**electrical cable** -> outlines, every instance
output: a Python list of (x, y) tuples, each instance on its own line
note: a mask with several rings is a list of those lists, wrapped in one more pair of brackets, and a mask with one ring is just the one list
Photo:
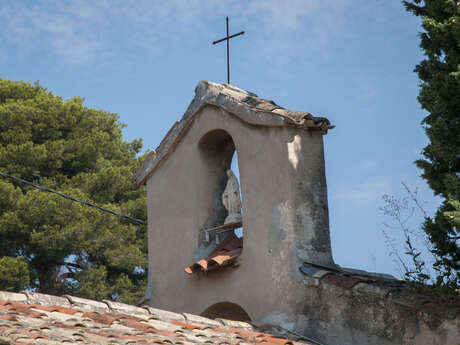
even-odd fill
[(45, 187), (43, 187), (28, 181), (21, 178), (4, 173), (0, 171), (0, 176), (4, 178), (8, 178), (15, 181), (31, 186), (41, 191), (56, 194), (66, 199), (88, 206), (93, 207), (101, 211), (109, 213), (119, 217), (127, 219), (135, 223), (144, 225), (147, 223), (140, 219), (129, 216), (113, 211), (92, 203), (74, 198), (70, 196), (52, 189)]

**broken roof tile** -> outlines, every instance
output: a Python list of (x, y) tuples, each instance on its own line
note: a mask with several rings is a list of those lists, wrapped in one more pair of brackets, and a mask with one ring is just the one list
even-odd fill
[(231, 234), (219, 245), (211, 252), (207, 258), (198, 261), (193, 264), (185, 269), (185, 273), (192, 274), (199, 271), (208, 271), (220, 268), (235, 262), (237, 258), (241, 255), (243, 248), (243, 238), (238, 238), (235, 234)]

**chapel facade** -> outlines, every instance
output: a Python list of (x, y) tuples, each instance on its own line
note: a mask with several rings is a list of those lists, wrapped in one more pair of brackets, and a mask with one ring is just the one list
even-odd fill
[[(174, 125), (156, 150), (152, 151), (135, 178), (137, 185), (146, 184), (148, 197), (149, 257), (149, 275), (148, 302), (162, 308), (199, 314), (211, 309), (216, 316), (216, 305), (238, 310), (252, 320), (261, 320), (271, 312), (291, 312), (298, 307), (303, 294), (299, 286), (303, 277), (298, 268), (304, 262), (335, 268), (330, 243), (323, 144), (322, 137), (331, 127), (327, 118), (315, 117), (308, 113), (290, 111), (233, 86), (202, 81), (197, 85), (195, 97), (181, 120)], [(229, 214), (221, 199), (229, 178), (228, 173), (235, 150), (238, 158), (242, 199), (241, 221), (244, 233), (244, 239), (235, 239), (231, 228), (222, 228)]]
[[(323, 137), (332, 127), (328, 119), (301, 112), (287, 110), (254, 94), (232, 86), (203, 81), (196, 88), (194, 98), (181, 120), (175, 123), (156, 150), (152, 151), (134, 178), (136, 186), (147, 186), (149, 268), (147, 292), (140, 304), (176, 312), (195, 314), (205, 317), (275, 325), (281, 330), (303, 336), (313, 344), (342, 345), (457, 345), (460, 331), (460, 310), (458, 306), (413, 292), (406, 283), (391, 276), (343, 268), (335, 264), (331, 251)], [(239, 160), (239, 182), (230, 167), (234, 154)], [(244, 236), (236, 236), (235, 229), (242, 227)]]

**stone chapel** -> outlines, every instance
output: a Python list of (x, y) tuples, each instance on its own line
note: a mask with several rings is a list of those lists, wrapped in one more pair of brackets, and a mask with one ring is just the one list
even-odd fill
[[(411, 344), (415, 338), (417, 344), (448, 344), (457, 333), (460, 319), (442, 313), (431, 316), (436, 322), (429, 322), (417, 313), (422, 309), (423, 302), (404, 303), (409, 298), (414, 299), (401, 282), (391, 277), (342, 268), (334, 263), (331, 251), (323, 137), (332, 127), (328, 119), (307, 113), (288, 110), (234, 86), (203, 81), (196, 88), (194, 98), (181, 120), (174, 124), (156, 150), (151, 151), (141, 168), (134, 177), (136, 186), (146, 185), (148, 201), (148, 240), (149, 258), (148, 287), (142, 304), (172, 311), (198, 314), (206, 317), (274, 324), (292, 332), (307, 335), (323, 344)], [(234, 153), (239, 161), (239, 184), (230, 167)], [(235, 228), (243, 228), (243, 237), (236, 236)]]

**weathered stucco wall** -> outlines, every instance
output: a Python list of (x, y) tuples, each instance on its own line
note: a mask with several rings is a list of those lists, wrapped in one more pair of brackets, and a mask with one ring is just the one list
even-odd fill
[[(317, 131), (288, 127), (267, 127), (248, 125), (233, 115), (217, 107), (207, 106), (202, 108), (173, 152), (155, 171), (147, 181), (148, 199), (150, 304), (167, 310), (201, 313), (211, 305), (221, 302), (237, 303), (248, 313), (252, 320), (260, 320), (270, 312), (293, 313), (301, 311), (304, 297), (302, 278), (298, 268), (304, 260), (328, 266), (334, 266), (330, 250), (326, 185), (325, 180), (322, 135)], [(239, 266), (205, 274), (186, 275), (183, 270), (207, 251), (203, 243), (203, 227), (212, 225), (219, 217), (213, 217), (226, 180), (222, 178), (231, 161), (231, 145), (225, 144), (226, 136), (210, 135), (215, 130), (225, 131), (232, 139), (238, 155), (243, 204), (244, 250), (239, 259)], [(209, 153), (209, 145), (215, 145), (215, 155)]]
[(423, 294), (416, 292), (403, 283), (389, 280), (378, 280), (371, 282), (362, 282), (356, 283), (356, 278), (348, 278), (338, 273), (332, 273), (322, 277), (305, 277), (303, 311), (296, 315), (278, 315), (274, 313), (266, 317), (264, 321), (280, 325), (292, 331), (313, 337), (321, 343), (329, 345), (460, 345), (460, 301), (447, 301), (442, 298)]

